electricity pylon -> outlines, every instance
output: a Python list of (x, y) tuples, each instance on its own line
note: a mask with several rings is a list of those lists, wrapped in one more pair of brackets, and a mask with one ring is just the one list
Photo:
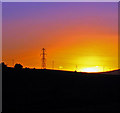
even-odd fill
[(42, 62), (41, 69), (46, 69), (46, 59), (45, 55), (46, 57), (46, 52), (44, 48), (43, 47), (42, 52), (40, 56), (42, 56)]
[(12, 59), (12, 64), (14, 68), (14, 59)]
[(52, 68), (54, 71), (54, 59), (52, 62)]

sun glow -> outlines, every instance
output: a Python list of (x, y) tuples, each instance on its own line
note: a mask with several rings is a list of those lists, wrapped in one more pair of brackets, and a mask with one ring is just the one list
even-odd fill
[(102, 71), (100, 67), (98, 66), (94, 66), (96, 67), (91, 67), (83, 68), (79, 71), (83, 72), (101, 72)]

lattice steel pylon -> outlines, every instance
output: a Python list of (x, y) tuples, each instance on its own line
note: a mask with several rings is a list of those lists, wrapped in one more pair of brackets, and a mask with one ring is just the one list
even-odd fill
[(44, 47), (42, 50), (42, 53), (39, 55), (42, 56), (42, 62), (41, 69), (46, 69), (46, 51)]

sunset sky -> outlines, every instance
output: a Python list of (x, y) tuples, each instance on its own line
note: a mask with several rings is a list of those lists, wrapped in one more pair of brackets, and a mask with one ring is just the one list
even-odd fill
[(99, 3), (91, 2), (93, 3), (84, 3), (80, 2), (72, 3), (63, 2), (59, 3), (44, 3), (40, 2), (36, 3), (33, 2), (29, 3), (24, 3), (3, 3), (2, 30), (3, 35), (2, 44), (3, 61), (9, 66), (13, 66), (13, 58), (15, 63), (21, 63), (24, 67), (37, 68), (41, 68), (41, 59), (40, 55), (42, 51), (40, 50), (44, 47), (46, 49), (47, 57), (46, 55), (47, 61), (47, 68), (52, 68), (52, 63), (54, 60), (54, 68), (59, 69), (72, 71), (76, 69), (77, 64), (77, 71), (104, 71), (113, 70), (118, 68), (118, 3), (113, 2)]

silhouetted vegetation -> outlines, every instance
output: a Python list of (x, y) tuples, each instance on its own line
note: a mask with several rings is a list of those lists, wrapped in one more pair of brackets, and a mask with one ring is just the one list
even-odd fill
[(29, 69), (31, 68), (25, 67), (25, 69)]
[(22, 69), (24, 67), (20, 64), (15, 64), (14, 68), (17, 69)]
[(2, 67), (2, 68), (6, 68), (8, 66), (3, 62), (1, 63)]

